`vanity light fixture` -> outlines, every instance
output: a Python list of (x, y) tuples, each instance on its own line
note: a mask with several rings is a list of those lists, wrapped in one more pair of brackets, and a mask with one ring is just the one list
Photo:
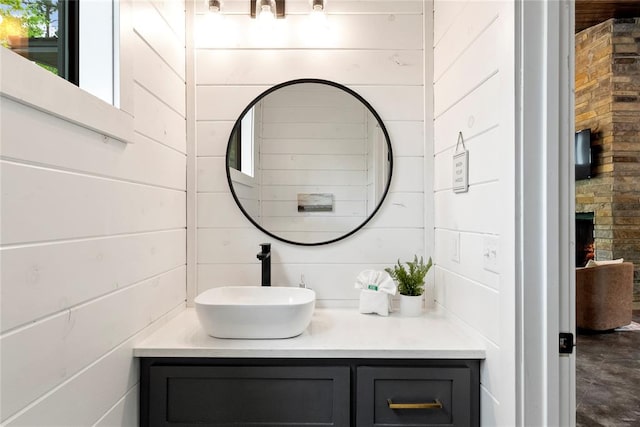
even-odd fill
[(315, 26), (325, 26), (327, 17), (326, 16), (326, 0), (310, 0), (311, 4), (311, 10), (310, 17)]
[(324, 13), (325, 11), (325, 0), (311, 0), (312, 6), (312, 13)]
[(222, 3), (220, 0), (208, 0), (208, 8), (209, 12), (218, 14), (221, 13), (221, 9)]
[(251, 14), (252, 18), (268, 19), (275, 18), (285, 18), (285, 0), (250, 0)]

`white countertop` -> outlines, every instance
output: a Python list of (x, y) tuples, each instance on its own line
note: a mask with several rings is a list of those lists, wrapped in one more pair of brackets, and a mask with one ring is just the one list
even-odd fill
[(194, 308), (187, 308), (134, 348), (134, 357), (184, 357), (297, 358), (364, 358), (437, 359), (485, 359), (485, 350), (481, 344), (438, 312), (431, 312), (419, 317), (402, 317), (394, 313), (387, 317), (360, 314), (355, 308), (316, 308), (310, 324), (306, 331), (297, 337), (285, 339), (251, 340), (241, 339), (220, 339), (208, 336), (201, 327)]

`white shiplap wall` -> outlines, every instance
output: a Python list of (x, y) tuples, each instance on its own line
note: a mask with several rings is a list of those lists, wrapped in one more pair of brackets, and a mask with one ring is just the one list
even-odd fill
[[(45, 426), (54, 425), (76, 426), (101, 425), (136, 426), (137, 420), (139, 371), (131, 352), (135, 344), (165, 319), (184, 307), (186, 283), (185, 226), (186, 187), (185, 86), (185, 13), (182, 1), (121, 1), (122, 33), (122, 108), (133, 116), (132, 145), (106, 138), (80, 124), (73, 124), (3, 96), (0, 100), (1, 118), (2, 235), (1, 258), (1, 419), (3, 425)], [(13, 83), (38, 86), (38, 82), (22, 81)], [(70, 86), (65, 91), (79, 91)]]
[[(488, 355), (481, 372), (481, 425), (515, 425), (515, 282), (514, 219), (515, 215), (514, 170), (515, 161), (514, 104), (514, 10), (511, 1), (434, 1), (433, 77), (434, 85), (434, 177), (436, 298), (452, 317), (470, 326), (486, 347)], [(469, 155), (469, 192), (457, 194), (452, 192), (452, 160), (459, 130), (463, 132)], [(498, 264), (490, 271), (484, 268), (485, 242), (498, 241)], [(460, 260), (454, 261), (456, 251)]]
[[(253, 21), (246, 14), (244, 2), (227, 1), (224, 6), (229, 13), (222, 24), (211, 24), (203, 6), (199, 5), (195, 21), (196, 33), (195, 72), (196, 76), (197, 180), (197, 293), (216, 286), (260, 283), (260, 269), (256, 256), (261, 242), (272, 241), (273, 284), (296, 285), (304, 273), (306, 284), (316, 290), (320, 303), (331, 300), (336, 303), (353, 304), (359, 296), (352, 283), (359, 271), (369, 268), (381, 268), (393, 264), (399, 258), (408, 259), (425, 252), (424, 233), (425, 216), (423, 207), (424, 103), (425, 96), (423, 59), (424, 25), (422, 1), (330, 1), (328, 8), (328, 28), (314, 29), (308, 22), (309, 3), (305, 0), (287, 2), (288, 18), (278, 21), (271, 36), (260, 37)], [(389, 195), (380, 212), (365, 228), (346, 240), (321, 247), (300, 247), (279, 242), (256, 230), (234, 204), (225, 177), (224, 158), (227, 141), (233, 123), (248, 103), (272, 85), (297, 78), (316, 78), (336, 81), (351, 88), (365, 98), (379, 114), (389, 131), (394, 151), (394, 174)]]

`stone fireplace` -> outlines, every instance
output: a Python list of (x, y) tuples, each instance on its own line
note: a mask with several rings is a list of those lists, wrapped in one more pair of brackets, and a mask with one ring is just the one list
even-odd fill
[(581, 214), (593, 214), (595, 260), (604, 260), (621, 258), (634, 263), (634, 301), (640, 301), (640, 18), (626, 19), (611, 19), (576, 34), (576, 130), (591, 128), (592, 138), (591, 144), (593, 159), (592, 178), (576, 181), (576, 219)]

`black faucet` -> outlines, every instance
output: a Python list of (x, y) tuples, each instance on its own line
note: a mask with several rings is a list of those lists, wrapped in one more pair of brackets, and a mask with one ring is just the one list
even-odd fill
[(262, 262), (261, 286), (271, 286), (271, 243), (260, 243), (261, 248), (261, 252), (257, 253), (257, 258)]

